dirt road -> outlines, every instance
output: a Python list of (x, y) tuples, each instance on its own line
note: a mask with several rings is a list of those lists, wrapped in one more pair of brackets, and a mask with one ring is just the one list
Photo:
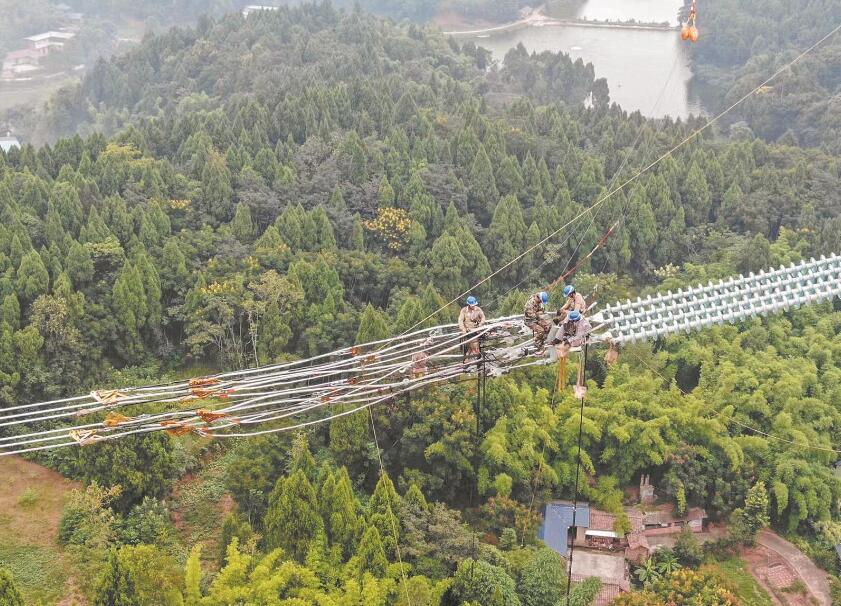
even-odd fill
[(819, 568), (795, 546), (770, 530), (762, 530), (757, 539), (758, 544), (778, 554), (800, 577), (821, 606), (831, 606), (831, 597), (827, 573)]

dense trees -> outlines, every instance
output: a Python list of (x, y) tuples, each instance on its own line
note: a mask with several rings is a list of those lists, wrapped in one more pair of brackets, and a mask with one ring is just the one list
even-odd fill
[[(708, 106), (716, 110), (723, 109), (761, 83), (769, 75), (829, 33), (841, 17), (841, 7), (831, 0), (813, 1), (793, 12), (791, 4), (783, 2), (769, 4), (758, 0), (709, 0), (702, 9), (702, 39), (692, 49), (699, 90)], [(841, 61), (841, 42), (834, 35), (791, 69), (787, 70), (738, 109), (731, 122), (746, 121), (752, 131), (764, 139), (791, 145), (819, 146), (839, 152), (837, 97), (841, 84), (837, 69)], [(743, 131), (737, 123), (733, 132)]]
[[(589, 109), (580, 102), (591, 93), (605, 97), (589, 66), (560, 55), (512, 50), (505, 66), (486, 71), (482, 52), (409, 24), (398, 25), (318, 3), (248, 17), (232, 16), (150, 38), (128, 55), (98, 64), (62, 104), (51, 105), (49, 125), (108, 133), (60, 138), (54, 145), (0, 153), (0, 406), (12, 406), (111, 385), (150, 383), (202, 369), (232, 369), (287, 360), (454, 319), (443, 304), (558, 229), (560, 233), (476, 291), (488, 315), (519, 312), (530, 289), (542, 287), (586, 254), (618, 218), (621, 226), (575, 277), (580, 292), (603, 301), (678, 287), (841, 249), (839, 161), (825, 152), (711, 136), (680, 149), (589, 214), (627, 155), (632, 171), (684, 139), (700, 122), (652, 122), (599, 102)], [(534, 544), (540, 504), (548, 498), (573, 496), (579, 406), (567, 392), (552, 393), (554, 370), (538, 368), (493, 380), (477, 426), (473, 384), (453, 383), (371, 411), (382, 451), (377, 452), (366, 412), (311, 429), (307, 440), (270, 437), (214, 448), (157, 435), (42, 455), (42, 461), (98, 487), (73, 498), (60, 527), (62, 544), (110, 553), (99, 592), (101, 603), (150, 587), (148, 561), (167, 571), (166, 589), (183, 585), (169, 558), (185, 559), (162, 503), (175, 477), (213, 461), (224, 467), (220, 482), (238, 508), (220, 524), (208, 567), (223, 566), (218, 576), (203, 576), (195, 552), (186, 568), (186, 604), (260, 603), (271, 590), (291, 604), (403, 604), (402, 557), (409, 587), (430, 604), (472, 602), (553, 606), (564, 587), (562, 560)], [(583, 497), (602, 509), (619, 510), (623, 488), (648, 472), (678, 508), (702, 506), (716, 519), (740, 519), (749, 535), (768, 523), (794, 533), (825, 525), (819, 549), (826, 550), (840, 511), (841, 484), (831, 469), (831, 448), (841, 448), (840, 313), (826, 305), (628, 349), (612, 369), (592, 360), (583, 437)], [(697, 563), (698, 547), (684, 539), (680, 561)]]

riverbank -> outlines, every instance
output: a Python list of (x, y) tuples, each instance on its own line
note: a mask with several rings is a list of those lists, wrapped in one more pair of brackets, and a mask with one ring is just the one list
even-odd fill
[(528, 27), (581, 27), (619, 29), (665, 31), (676, 31), (681, 28), (665, 22), (661, 23), (649, 23), (633, 21), (605, 20), (596, 20), (577, 18), (556, 18), (546, 15), (542, 6), (524, 18), (517, 21), (498, 25), (475, 24), (469, 29), (464, 29), (445, 31), (444, 35), (461, 36), (483, 36), (516, 31)]

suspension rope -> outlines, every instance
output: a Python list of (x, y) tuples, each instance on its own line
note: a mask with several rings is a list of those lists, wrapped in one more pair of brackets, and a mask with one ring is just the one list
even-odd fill
[[(350, 357), (346, 359), (319, 365), (324, 372), (323, 381), (327, 383), (331, 371), (339, 378), (360, 363), (355, 348), (348, 347), (337, 351), (294, 362), (221, 374), (212, 378), (217, 384), (207, 395), (214, 397), (239, 397), (226, 391), (235, 385), (247, 390), (256, 387), (248, 383), (256, 377), (267, 383), (264, 387), (272, 386), (279, 379), (266, 376), (276, 372), (290, 376), (295, 374), (306, 383), (311, 383), (316, 366), (305, 368), (319, 360), (328, 360), (337, 356)], [(52, 409), (32, 411), (57, 404), (69, 404), (78, 416), (109, 411), (115, 406), (133, 406), (152, 402), (176, 404), (191, 398), (197, 399), (190, 381), (130, 389), (133, 397), (104, 404), (91, 397), (70, 398), (17, 407), (12, 410), (29, 410), (35, 414), (24, 413), (25, 424), (68, 416), (68, 408), (58, 413)], [(586, 215), (592, 216), (606, 201), (705, 131), (759, 90), (802, 59), (841, 29), (839, 25), (708, 122), (695, 130), (674, 146), (565, 224), (478, 282), (471, 289), (482, 285), (560, 233)], [(289, 394), (289, 398), (277, 400), (277, 390), (270, 390), (234, 406), (220, 408), (216, 412), (228, 415), (245, 410), (249, 412), (240, 419), (230, 418), (219, 427), (212, 427), (213, 431), (226, 430), (241, 424), (263, 423), (314, 410), (331, 402), (330, 390), (320, 382), (308, 399), (302, 394)], [(126, 424), (120, 423), (91, 431), (87, 424), (41, 435), (37, 438), (61, 443), (36, 446), (17, 441), (26, 435), (3, 439), (1, 456), (17, 445), (27, 447), (14, 452), (26, 452), (108, 439), (163, 429), (159, 416), (140, 416)], [(361, 389), (345, 389), (340, 402), (360, 404), (355, 410), (367, 408), (391, 396), (377, 397), (376, 387), (400, 371), (401, 354), (405, 352), (405, 343), (392, 338), (370, 344), (394, 351), (390, 363), (378, 363), (375, 371), (367, 374), (356, 369)], [(210, 434), (210, 426), (197, 418), (198, 410), (170, 412), (166, 421), (173, 421), (181, 429), (222, 437), (239, 437), (290, 430), (288, 427), (257, 432)], [(411, 327), (400, 336), (406, 335), (466, 294), (469, 289)], [(426, 381), (410, 381), (411, 388), (418, 388), (432, 383)], [(366, 400), (348, 396), (367, 389)], [(380, 352), (374, 351), (369, 354), (375, 359)], [(0, 422), (14, 421), (0, 416)], [(294, 427), (306, 426), (314, 422), (306, 422)], [(397, 389), (393, 384), (382, 389)], [(413, 347), (423, 349), (423, 345), (416, 343)], [(429, 333), (421, 330), (411, 334)], [(276, 407), (282, 404), (284, 408), (279, 411)], [(346, 414), (340, 413), (325, 420)], [(255, 407), (264, 409), (254, 413)]]
[[(400, 547), (400, 535), (393, 505), (389, 494), (389, 506), (388, 506), (392, 528), (395, 539), (395, 548), (400, 568), (403, 584), (408, 606), (412, 606), (412, 602), (408, 587), (406, 574)], [(372, 409), (368, 408), (369, 417), (371, 422), (372, 433), (375, 441), (376, 448), (381, 477), (386, 478), (387, 476), (384, 466), (373, 414)]]
[[(580, 410), (579, 427), (577, 445), (577, 451), (575, 485), (573, 504), (572, 528), (576, 529), (576, 521), (579, 491), (579, 484), (583, 435), (583, 424), (585, 404), (585, 393), (583, 390), (580, 394)], [(574, 538), (570, 548), (568, 576), (568, 581), (566, 591), (566, 606), (570, 605), (570, 596), (572, 581), (572, 573), (575, 544)], [(581, 355), (580, 385), (586, 388), (586, 364), (588, 351), (589, 339), (586, 337)]]
[(556, 236), (582, 217), (596, 210), (617, 193), (636, 181), (641, 177), (674, 153), (695, 139), (731, 112), (749, 98), (761, 90), (780, 75), (788, 70), (839, 31), (841, 31), (841, 23), (835, 28), (778, 70), (760, 84), (740, 98), (707, 122), (693, 131), (679, 142), (617, 187), (607, 193), (590, 206), (579, 213), (563, 225), (470, 287), (414, 325), (409, 330), (416, 328), (488, 281), (503, 271), (507, 269)]

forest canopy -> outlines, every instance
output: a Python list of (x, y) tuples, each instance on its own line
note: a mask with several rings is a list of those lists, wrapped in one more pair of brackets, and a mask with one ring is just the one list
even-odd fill
[[(324, 2), (243, 17), (238, 13), (147, 38), (135, 51), (94, 65), (81, 83), (52, 98), (41, 134), (56, 141), (0, 155), (0, 408), (113, 386), (145, 383), (295, 359), (452, 320), (458, 308), (444, 303), (572, 220), (563, 232), (474, 292), (488, 315), (521, 312), (527, 295), (556, 279), (586, 254), (618, 219), (621, 227), (573, 277), (581, 293), (601, 302), (694, 284), (841, 250), (841, 169), (832, 151), (735, 138), (710, 128), (588, 214), (584, 209), (705, 124), (704, 119), (653, 121), (609, 105), (609, 91), (590, 66), (562, 55), (511, 49), (503, 65), (489, 66), (487, 52), (410, 23), (398, 24)], [(41, 455), (38, 460), (90, 485), (70, 501), (58, 530), (61, 542), (88, 551), (101, 574), (87, 591), (102, 605), (128, 593), (144, 605), (153, 588), (192, 604), (256, 603), (272, 589), (288, 604), (402, 604), (407, 585), (430, 606), (467, 603), (554, 606), (567, 585), (544, 570), (563, 570), (564, 561), (536, 543), (541, 503), (574, 495), (579, 404), (568, 391), (553, 393), (555, 369), (543, 367), (488, 382), (487, 405), (477, 415), (473, 383), (454, 383), (292, 436), (266, 437), (222, 447), (194, 438), (178, 440), (164, 434)], [(704, 507), (715, 521), (730, 519), (760, 482), (767, 488), (768, 516), (774, 527), (810, 541), (816, 558), (829, 558), (838, 523), (841, 480), (831, 471), (841, 432), (841, 312), (836, 302), (626, 349), (613, 368), (592, 357), (583, 429), (581, 498), (617, 514), (625, 488), (650, 473), (668, 501), (679, 507)], [(172, 488), (189, 476), (206, 477), (216, 499), (229, 494), (231, 511), (203, 554), (172, 527), (165, 498), (181, 506), (190, 499)]]

